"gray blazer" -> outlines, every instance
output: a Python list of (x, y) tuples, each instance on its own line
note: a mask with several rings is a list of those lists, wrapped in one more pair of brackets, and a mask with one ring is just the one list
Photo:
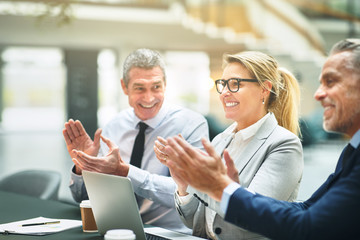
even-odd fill
[[(277, 199), (288, 201), (295, 201), (297, 196), (303, 170), (303, 163), (302, 146), (298, 137), (284, 128), (279, 126), (273, 114), (271, 114), (258, 130), (246, 149), (240, 157), (242, 161), (233, 161), (240, 163), (236, 166), (239, 171), (239, 179), (242, 186), (257, 193)], [(205, 208), (206, 206), (217, 212), (213, 224), (213, 229), (218, 239), (266, 239), (263, 236), (250, 232), (224, 221), (223, 214), (220, 209), (220, 203), (215, 201), (208, 196), (188, 187), (189, 193), (196, 193), (197, 197), (192, 197), (189, 203), (182, 205), (179, 204), (179, 199), (175, 196), (176, 207), (181, 218), (185, 225), (193, 229), (193, 235), (208, 238), (206, 231)], [(226, 137), (216, 137), (212, 143), (218, 154), (221, 154), (228, 145), (231, 140), (232, 136)]]

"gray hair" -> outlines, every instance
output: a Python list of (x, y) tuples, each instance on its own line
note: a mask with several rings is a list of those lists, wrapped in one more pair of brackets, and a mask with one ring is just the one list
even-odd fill
[(359, 72), (360, 72), (360, 39), (346, 39), (338, 42), (333, 46), (330, 52), (330, 55), (336, 54), (342, 52), (348, 51), (351, 52), (353, 57), (351, 61), (355, 70)]
[(125, 84), (126, 88), (127, 87), (130, 80), (129, 77), (129, 71), (134, 67), (136, 67), (146, 69), (151, 69), (155, 67), (160, 67), (163, 73), (163, 78), (165, 84), (166, 82), (165, 67), (165, 63), (161, 56), (159, 52), (149, 49), (142, 48), (136, 50), (129, 55), (125, 60), (123, 67), (123, 80)]

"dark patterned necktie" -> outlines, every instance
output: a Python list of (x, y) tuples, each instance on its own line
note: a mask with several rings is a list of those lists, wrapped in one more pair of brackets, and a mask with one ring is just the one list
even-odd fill
[(142, 122), (139, 122), (139, 126), (140, 128), (135, 140), (134, 145), (132, 151), (131, 157), (130, 164), (139, 168), (141, 168), (141, 163), (144, 151), (145, 133), (145, 131), (148, 126), (148, 125)]
[(353, 152), (354, 152), (355, 148), (351, 146), (350, 142), (345, 149), (344, 152), (342, 159), (342, 166), (344, 167), (346, 163), (346, 162)]

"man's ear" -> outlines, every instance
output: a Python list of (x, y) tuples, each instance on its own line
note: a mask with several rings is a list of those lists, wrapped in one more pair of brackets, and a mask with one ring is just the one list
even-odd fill
[(123, 91), (125, 95), (128, 95), (128, 89), (124, 82), (123, 77), (121, 80), (121, 86)]

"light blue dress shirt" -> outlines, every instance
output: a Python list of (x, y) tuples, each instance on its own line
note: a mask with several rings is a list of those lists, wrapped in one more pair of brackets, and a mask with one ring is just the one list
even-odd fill
[(349, 143), (356, 149), (359, 145), (360, 143), (360, 130), (358, 130), (351, 139)]
[[(166, 138), (172, 136), (180, 134), (192, 145), (202, 149), (201, 137), (208, 138), (208, 126), (205, 118), (201, 115), (188, 109), (177, 106), (169, 105), (164, 103), (158, 114), (154, 118), (144, 121), (149, 126), (146, 130), (145, 135), (145, 143), (144, 152), (141, 169), (130, 165), (128, 176), (132, 182), (134, 190), (138, 197), (138, 202), (142, 219), (144, 223), (186, 233), (192, 233), (189, 229), (184, 226), (175, 210), (174, 193), (176, 190), (176, 184), (170, 176), (168, 168), (159, 162), (156, 156), (153, 148), (158, 136)], [(102, 134), (110, 139), (119, 147), (122, 160), (129, 163), (134, 142), (139, 129), (138, 124), (141, 120), (135, 115), (134, 110), (131, 108), (122, 111), (103, 128)], [(74, 198), (78, 202), (88, 197), (83, 182), (82, 176), (76, 175), (72, 170), (70, 188)], [(98, 156), (105, 156), (108, 152), (108, 147), (102, 141)]]

